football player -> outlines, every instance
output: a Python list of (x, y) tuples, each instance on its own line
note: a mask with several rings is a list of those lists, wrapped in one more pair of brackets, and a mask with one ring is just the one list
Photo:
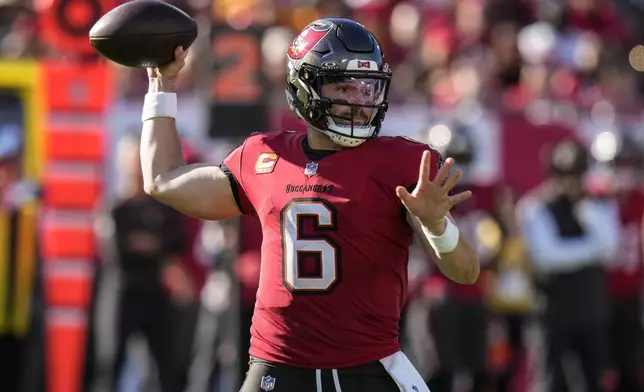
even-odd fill
[(644, 190), (642, 186), (642, 169), (644, 165), (644, 152), (638, 142), (631, 137), (626, 136), (622, 140), (622, 147), (612, 162), (615, 172), (615, 191), (620, 224), (619, 250), (611, 262), (607, 263), (608, 289), (611, 310), (609, 321), (610, 364), (617, 374), (615, 392), (642, 390), (643, 386), (638, 376), (638, 372), (641, 367), (641, 348), (642, 338), (641, 315), (642, 300), (641, 296), (644, 280), (643, 246), (644, 202)]
[(148, 70), (151, 86), (144, 103), (141, 154), (145, 188), (149, 194), (187, 214), (212, 221), (247, 214), (258, 216), (263, 232), (261, 271), (251, 332), (250, 367), (241, 391), (428, 391), (423, 380), (402, 352), (398, 340), (398, 322), (406, 294), (408, 249), (414, 232), (422, 238), (425, 246), (435, 252), (438, 266), (447, 277), (467, 285), (476, 282), (479, 272), (478, 258), (471, 244), (462, 237), (448, 214), (452, 206), (470, 197), (470, 191), (449, 195), (462, 173), (452, 170), (454, 159), (442, 160), (438, 152), (425, 144), (401, 137), (377, 137), (387, 109), (387, 94), (392, 74), (374, 35), (358, 23), (348, 19), (330, 18), (314, 21), (300, 33), (288, 50), (286, 95), (290, 106), (310, 127), (306, 134), (287, 131), (251, 135), (219, 165), (184, 165), (174, 120), (177, 110), (174, 83), (187, 54), (178, 47), (174, 64)]

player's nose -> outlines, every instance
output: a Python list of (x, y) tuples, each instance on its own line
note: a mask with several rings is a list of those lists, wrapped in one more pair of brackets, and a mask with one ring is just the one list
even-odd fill
[(358, 93), (353, 97), (352, 98), (353, 103), (359, 105), (363, 105), (368, 104), (367, 99), (367, 97), (363, 94)]

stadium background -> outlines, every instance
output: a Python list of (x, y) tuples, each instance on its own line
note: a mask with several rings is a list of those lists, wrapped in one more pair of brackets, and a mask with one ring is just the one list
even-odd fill
[[(610, 189), (611, 162), (626, 134), (633, 143), (643, 144), (642, 120), (644, 55), (643, 5), (635, 0), (255, 0), (183, 1), (174, 2), (197, 19), (201, 30), (181, 77), (178, 127), (187, 144), (203, 161), (218, 162), (250, 132), (304, 127), (288, 110), (283, 90), (285, 51), (298, 30), (319, 16), (348, 15), (363, 23), (379, 37), (395, 74), (383, 134), (408, 136), (463, 153), (467, 184), (483, 189), (509, 186), (519, 196), (543, 181), (542, 148), (564, 136), (573, 136), (588, 145), (594, 160), (589, 183), (597, 192)], [(103, 211), (123, 194), (128, 185), (123, 166), (126, 141), (140, 130), (140, 108), (147, 85), (145, 71), (118, 67), (99, 59), (87, 44), (87, 30), (98, 17), (118, 3), (111, 0), (0, 0), (0, 154), (20, 147), (23, 164), (20, 199), (37, 202), (37, 219), (22, 229), (32, 233), (21, 246), (37, 241), (41, 263), (26, 262), (15, 276), (1, 278), (23, 282), (23, 303), (32, 291), (40, 301), (28, 313), (43, 318), (41, 343), (47, 355), (40, 359), (47, 392), (101, 390), (102, 371), (113, 355), (110, 326), (114, 305), (110, 293), (119, 280), (108, 250), (101, 246), (110, 236), (110, 223), (105, 221)], [(210, 371), (215, 330), (222, 328), (221, 309), (234, 321), (244, 294), (239, 291), (255, 278), (256, 247), (251, 240), (253, 225), (236, 222), (206, 223), (196, 245), (204, 268), (213, 268), (203, 293), (199, 356), (193, 367), (195, 391)], [(423, 323), (424, 301), (410, 305), (408, 329), (411, 355), (423, 372), (436, 366), (431, 340)], [(422, 284), (429, 298), (438, 290), (426, 277), (432, 269), (418, 252), (412, 252), (411, 276)], [(148, 362), (135, 340), (125, 384), (145, 377)], [(538, 362), (535, 358), (525, 383), (539, 385)], [(494, 238), (481, 237), (482, 247), (494, 248)], [(24, 282), (29, 273), (39, 276), (33, 288)], [(486, 217), (477, 219), (472, 234), (479, 230)], [(237, 367), (227, 364), (232, 378)], [(21, 322), (13, 321), (17, 332)]]

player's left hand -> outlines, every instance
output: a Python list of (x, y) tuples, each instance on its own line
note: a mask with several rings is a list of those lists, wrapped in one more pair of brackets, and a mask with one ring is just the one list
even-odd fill
[(421, 161), (418, 181), (414, 190), (410, 193), (402, 186), (396, 187), (396, 193), (408, 211), (414, 215), (428, 228), (437, 227), (444, 227), (444, 219), (447, 215), (453, 206), (470, 198), (472, 195), (471, 191), (466, 191), (453, 195), (449, 195), (449, 193), (462, 177), (462, 172), (459, 168), (455, 173), (450, 173), (455, 161), (451, 158), (446, 159), (443, 165), (435, 176), (434, 181), (430, 180), (431, 167), (430, 169), (431, 155), (430, 151), (424, 151)]

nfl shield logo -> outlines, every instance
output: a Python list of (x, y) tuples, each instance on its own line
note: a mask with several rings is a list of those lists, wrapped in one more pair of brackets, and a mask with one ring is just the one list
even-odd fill
[(265, 391), (270, 391), (274, 389), (276, 379), (270, 376), (263, 376), (261, 380), (260, 388)]
[(307, 177), (311, 177), (316, 174), (318, 167), (318, 163), (314, 162), (311, 162), (307, 163), (305, 168), (304, 173)]

